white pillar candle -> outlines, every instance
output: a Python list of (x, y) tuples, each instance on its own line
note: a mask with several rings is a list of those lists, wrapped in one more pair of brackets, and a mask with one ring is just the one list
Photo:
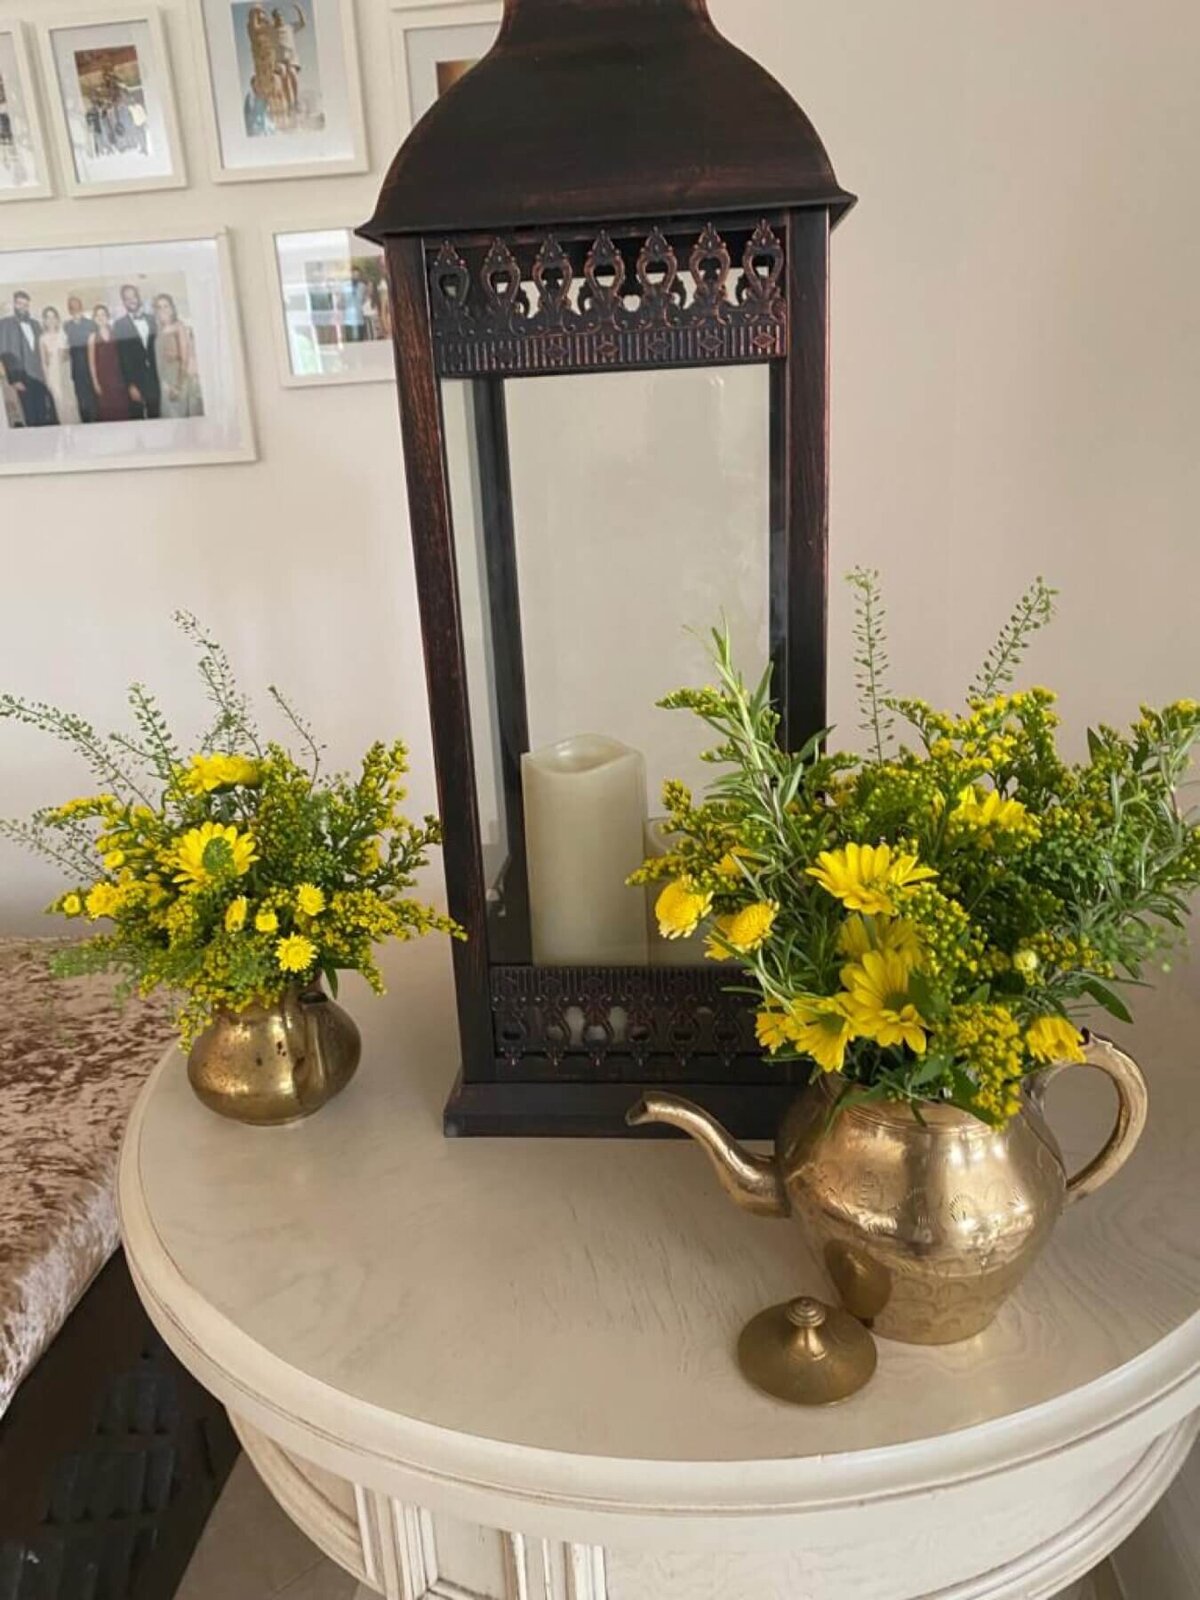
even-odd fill
[[(704, 935), (699, 931), (689, 938), (668, 940), (659, 931), (655, 905), (668, 880), (664, 879), (645, 885), (647, 929), (650, 965), (655, 966), (688, 966), (705, 964)], [(668, 832), (669, 818), (661, 816), (648, 819), (644, 832), (644, 854), (646, 858), (663, 857), (675, 849), (675, 837)]]
[(609, 737), (582, 734), (521, 756), (533, 959), (537, 964), (646, 965), (648, 956), (643, 890), (627, 886), (627, 877), (641, 864), (646, 807), (644, 762), (640, 753)]

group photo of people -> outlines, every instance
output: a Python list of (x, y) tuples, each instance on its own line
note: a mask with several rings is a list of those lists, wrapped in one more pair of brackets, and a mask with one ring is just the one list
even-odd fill
[(245, 130), (248, 138), (296, 131), (317, 132), (325, 127), (310, 0), (287, 0), (273, 7), (254, 0), (242, 0), (233, 7), (239, 61), (245, 86), (244, 109)]
[(97, 158), (132, 153), (144, 155), (149, 154), (149, 122), (138, 52), (133, 44), (75, 51), (75, 68), (85, 112), (89, 153)]
[(185, 315), (184, 277), (150, 289), (130, 281), (116, 286), (55, 284), (23, 286), (0, 292), (0, 425), (24, 428), (198, 417), (205, 415), (194, 331)]

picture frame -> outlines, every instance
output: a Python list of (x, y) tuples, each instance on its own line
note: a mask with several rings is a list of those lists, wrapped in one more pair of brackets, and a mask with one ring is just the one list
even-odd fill
[(389, 293), (382, 248), (357, 236), (349, 225), (335, 224), (327, 228), (308, 225), (266, 229), (264, 236), (266, 263), (273, 298), (272, 323), (281, 385), (290, 388), (395, 381)]
[(0, 476), (241, 462), (257, 459), (229, 234), (221, 233), (97, 239), (87, 243), (29, 241), (0, 249)]
[(190, 0), (192, 26), (206, 71), (202, 97), (212, 179), (217, 183), (334, 176), (368, 171), (369, 162), (353, 0), (224, 0)]
[(43, 18), (37, 23), (37, 35), (52, 126), (67, 194), (81, 197), (186, 187), (187, 178), (168, 51), (160, 12), (152, 4), (116, 5), (92, 12)]
[(50, 197), (53, 193), (37, 91), (24, 24), (18, 20), (0, 23), (0, 202)]
[(442, 93), (492, 46), (498, 32), (503, 9), (498, 0), (443, 0), (437, 4), (397, 4), (393, 1), (393, 73), (397, 102), (403, 130), (413, 127)]

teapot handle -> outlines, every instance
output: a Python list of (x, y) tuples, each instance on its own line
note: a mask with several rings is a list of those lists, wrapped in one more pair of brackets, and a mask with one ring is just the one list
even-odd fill
[[(1095, 1192), (1116, 1175), (1132, 1154), (1145, 1128), (1148, 1111), (1148, 1087), (1139, 1065), (1107, 1039), (1087, 1031), (1085, 1035), (1085, 1065), (1100, 1070), (1110, 1077), (1117, 1091), (1118, 1107), (1115, 1126), (1104, 1146), (1094, 1158), (1067, 1180), (1066, 1203), (1072, 1203)], [(1038, 1075), (1034, 1095), (1039, 1106), (1050, 1081), (1070, 1063), (1057, 1063)]]

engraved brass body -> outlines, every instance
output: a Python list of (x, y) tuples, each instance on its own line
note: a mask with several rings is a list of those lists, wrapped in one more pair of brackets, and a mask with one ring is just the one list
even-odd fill
[(1128, 1159), (1146, 1123), (1147, 1088), (1137, 1064), (1107, 1041), (1092, 1035), (1087, 1044), (1088, 1065), (1106, 1073), (1116, 1086), (1120, 1108), (1113, 1133), (1097, 1157), (1071, 1178), (1042, 1113), (1045, 1088), (1060, 1066), (1029, 1080), (1022, 1110), (1006, 1127), (997, 1130), (950, 1106), (924, 1105), (920, 1120), (901, 1103), (869, 1103), (831, 1114), (841, 1081), (824, 1077), (799, 1094), (783, 1121), (773, 1158), (745, 1151), (701, 1108), (670, 1094), (649, 1093), (628, 1114), (632, 1125), (661, 1121), (681, 1128), (705, 1146), (725, 1190), (742, 1206), (761, 1215), (798, 1217), (837, 1289), (843, 1306), (882, 1336), (912, 1343), (945, 1343), (969, 1337), (985, 1329), (1041, 1251), (1064, 1206), (1108, 1182)]
[(348, 1014), (320, 990), (291, 986), (274, 1006), (251, 1006), (237, 1013), (224, 1012), (196, 1039), (188, 1058), (188, 1078), (198, 1097), (213, 1111), (244, 1123), (269, 1126), (294, 1121), (311, 1114), (343, 1089), (357, 1069), (361, 1050), (359, 1030)]

